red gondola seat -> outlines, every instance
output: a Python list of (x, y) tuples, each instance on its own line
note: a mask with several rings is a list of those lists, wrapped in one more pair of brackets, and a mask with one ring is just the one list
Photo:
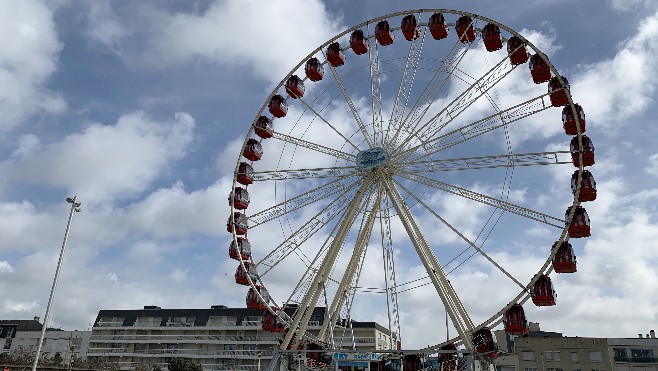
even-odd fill
[(244, 149), (243, 156), (248, 159), (252, 161), (257, 161), (261, 159), (263, 152), (262, 146), (260, 142), (254, 138), (250, 138), (247, 142)]
[[(589, 237), (591, 234), (590, 224), (590, 220), (586, 211), (582, 206), (576, 206), (573, 217), (570, 224), (569, 223), (568, 233), (571, 238), (578, 238)], [(571, 211), (572, 207), (569, 207), (565, 213), (565, 218), (568, 224), (568, 218)]]
[(537, 84), (549, 81), (551, 78), (551, 73), (550, 68), (546, 61), (538, 54), (535, 54), (530, 57), (529, 69), (530, 68), (532, 78), (534, 83)]
[(248, 191), (244, 188), (240, 187), (236, 187), (235, 192), (231, 192), (228, 199), (229, 206), (232, 204), (234, 208), (239, 210), (243, 210), (247, 208), (250, 202)]
[(252, 166), (249, 164), (245, 162), (241, 162), (238, 167), (237, 180), (237, 182), (243, 185), (248, 185), (253, 183), (253, 175), (254, 171)]
[(405, 16), (402, 20), (401, 25), (401, 29), (404, 36), (407, 41), (415, 40), (419, 37), (420, 33), (419, 29), (418, 29), (416, 17), (412, 14), (410, 14)]
[[(577, 135), (578, 133), (575, 116), (571, 108), (572, 107), (568, 105), (563, 108), (562, 113), (562, 118), (564, 130), (567, 135)], [(573, 104), (578, 114), (578, 118), (580, 131), (581, 134), (586, 131), (586, 118), (583, 108), (578, 104)]]
[(278, 322), (277, 317), (269, 312), (270, 311), (265, 311), (263, 315), (261, 325), (262, 323), (262, 330), (270, 332), (277, 332), (281, 333), (284, 332), (284, 326)]
[(308, 78), (312, 81), (316, 82), (322, 80), (324, 73), (323, 66), (317, 58), (313, 57), (306, 62), (305, 67), (305, 73)]
[(286, 116), (288, 109), (287, 103), (285, 99), (280, 95), (274, 95), (271, 99), (268, 105), (270, 113), (276, 117), (281, 118)]
[(445, 18), (442, 13), (434, 13), (430, 18), (428, 23), (430, 32), (434, 39), (439, 40), (447, 37), (449, 32), (447, 27), (445, 23)]
[(227, 231), (232, 234), (233, 230), (233, 226), (235, 223), (235, 230), (236, 234), (241, 235), (245, 235), (248, 228), (248, 223), (246, 215), (240, 212), (234, 212), (232, 216), (229, 216), (227, 223)]
[(505, 328), (505, 333), (513, 335), (527, 335), (529, 332), (528, 325), (525, 314), (523, 308), (520, 304), (516, 303), (506, 311), (505, 315), (503, 320)]
[(256, 269), (256, 265), (254, 263), (245, 261), (244, 264), (245, 270), (242, 265), (238, 265), (235, 275), (235, 279), (237, 284), (244, 285), (249, 285), (249, 278), (252, 282), (257, 280), (258, 276)]
[(485, 327), (476, 331), (473, 336), (473, 345), (475, 349), (475, 352), (483, 354), (491, 358), (495, 358), (496, 356), (497, 346), (492, 332), (489, 328)]
[(379, 44), (383, 46), (391, 45), (394, 40), (394, 36), (390, 29), (389, 24), (387, 20), (383, 20), (378, 22), (375, 28), (375, 36)]
[(301, 78), (300, 79), (297, 75), (293, 75), (288, 78), (285, 85), (285, 89), (288, 95), (294, 99), (298, 98), (303, 97), (305, 90), (304, 84)]
[[(596, 182), (592, 174), (587, 170), (583, 170), (580, 191), (578, 199), (581, 202), (595, 201), (597, 195), (596, 186)], [(578, 169), (572, 174), (571, 181), (571, 188), (573, 193), (575, 194), (577, 188), (578, 174)]]
[(338, 42), (334, 42), (329, 45), (327, 51), (327, 60), (332, 67), (338, 67), (344, 65), (345, 61), (345, 54), (341, 51), (340, 46)]
[(476, 37), (472, 17), (464, 15), (457, 20), (456, 25), (456, 31), (458, 36), (461, 43), (472, 43)]
[[(270, 302), (270, 297), (267, 289), (263, 286), (257, 285), (256, 287), (258, 291), (257, 293), (251, 286), (248, 292), (246, 298), (246, 304), (247, 308), (251, 309), (255, 309), (266, 310), (267, 306), (266, 304)], [(258, 293), (262, 297), (263, 301), (259, 300)]]
[(363, 30), (355, 30), (350, 37), (350, 47), (354, 52), (355, 54), (360, 55), (364, 54), (368, 52), (368, 45), (367, 40), (364, 36)]
[(264, 116), (260, 116), (254, 125), (254, 131), (256, 135), (263, 139), (271, 138), (273, 130), (272, 125), (272, 121), (268, 117)]
[(241, 237), (237, 237), (237, 245), (234, 239), (229, 246), (229, 256), (231, 259), (240, 260), (240, 256), (244, 260), (249, 260), (251, 257), (251, 247), (249, 241), (245, 238)]
[(440, 364), (440, 371), (455, 371), (457, 364), (457, 348), (454, 343), (451, 343), (441, 346), (440, 350), (445, 351), (456, 351), (453, 353), (439, 353), (438, 360)]
[(564, 87), (557, 76), (550, 79), (548, 86), (548, 90), (550, 97), (551, 104), (555, 107), (561, 106), (565, 106), (569, 104), (568, 97), (568, 92), (570, 88), (567, 78), (561, 77), (564, 82)]
[(494, 24), (490, 23), (485, 25), (482, 31), (482, 36), (486, 50), (490, 52), (501, 49), (502, 47), (502, 41), (501, 34), (499, 26)]
[(535, 283), (533, 287), (532, 294), (532, 299), (533, 303), (537, 306), (551, 306), (556, 305), (556, 296), (550, 277), (547, 275), (542, 275)]
[(511, 64), (516, 66), (527, 62), (529, 58), (528, 54), (523, 41), (519, 38), (513, 35), (507, 42), (507, 49), (508, 55), (510, 59)]
[[(556, 273), (575, 273), (577, 270), (577, 263), (576, 256), (570, 243), (563, 241), (560, 245), (554, 257), (552, 262), (553, 268)], [(558, 240), (553, 246), (555, 247), (559, 242)]]
[[(591, 166), (595, 164), (595, 158), (594, 147), (592, 142), (590, 138), (585, 135), (581, 135), (582, 145), (582, 166)], [(572, 159), (572, 163), (577, 167), (580, 167), (580, 152), (578, 140), (578, 137), (573, 137), (570, 143), (570, 147)]]

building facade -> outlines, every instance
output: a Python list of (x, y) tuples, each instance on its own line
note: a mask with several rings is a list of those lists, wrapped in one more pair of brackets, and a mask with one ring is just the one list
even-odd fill
[(651, 330), (649, 334), (643, 338), (641, 333), (637, 338), (612, 338), (608, 339), (608, 354), (612, 362), (613, 370), (618, 371), (658, 371), (658, 340), (655, 335), (655, 331)]
[[(172, 357), (190, 358), (203, 365), (205, 370), (234, 370), (255, 371), (267, 364), (282, 340), (282, 334), (261, 330), (262, 310), (242, 308), (229, 308), (220, 305), (205, 309), (164, 309), (154, 306), (147, 306), (138, 310), (101, 310), (96, 318), (92, 331), (87, 357), (97, 357), (106, 361), (119, 364), (121, 369), (131, 369), (140, 364), (156, 364), (163, 365)], [(350, 330), (334, 329), (335, 343), (345, 346), (356, 345), (357, 349), (387, 349), (392, 342), (390, 331), (373, 322), (353, 322)], [(324, 308), (316, 308), (310, 320), (310, 331), (319, 331), (324, 317)]]

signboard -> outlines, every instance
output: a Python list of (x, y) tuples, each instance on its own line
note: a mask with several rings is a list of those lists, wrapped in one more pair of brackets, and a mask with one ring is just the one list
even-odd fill
[(375, 361), (381, 361), (383, 357), (384, 353), (373, 353), (369, 352), (355, 353), (349, 353), (333, 352), (333, 359), (340, 361), (368, 361), (366, 362)]

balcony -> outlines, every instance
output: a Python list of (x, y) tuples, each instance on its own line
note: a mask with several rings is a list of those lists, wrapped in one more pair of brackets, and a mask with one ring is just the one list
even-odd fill
[(658, 363), (658, 357), (652, 356), (627, 357), (621, 356), (615, 356), (614, 358), (614, 362), (617, 363)]

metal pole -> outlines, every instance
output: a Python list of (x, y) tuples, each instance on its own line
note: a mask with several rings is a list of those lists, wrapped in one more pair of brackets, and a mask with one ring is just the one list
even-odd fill
[(58, 279), (64, 255), (69, 233), (72, 221), (73, 213), (81, 211), (80, 207), (81, 203), (77, 202), (77, 196), (66, 198), (67, 202), (71, 204), (71, 209), (69, 215), (64, 237), (55, 274), (52, 285), (44, 319), (36, 353), (32, 369), (32, 371), (37, 371), (38, 362), (48, 321)]

